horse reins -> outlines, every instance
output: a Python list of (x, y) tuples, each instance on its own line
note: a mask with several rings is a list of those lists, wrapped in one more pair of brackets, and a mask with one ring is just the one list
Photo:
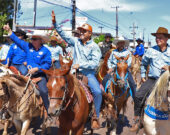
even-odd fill
[(73, 89), (73, 92), (69, 98), (69, 99), (65, 106), (64, 105), (65, 99), (66, 101), (66, 97), (68, 90), (68, 86), (67, 88), (68, 85), (67, 80), (65, 76), (54, 76), (52, 77), (57, 78), (64, 77), (66, 81), (65, 87), (63, 88), (65, 88), (64, 92), (63, 97), (50, 97), (50, 100), (54, 99), (57, 100), (62, 100), (62, 103), (61, 103), (59, 108), (55, 113), (56, 116), (58, 116), (62, 113), (60, 112), (66, 110), (69, 105), (71, 102), (71, 101), (73, 98), (75, 92)]

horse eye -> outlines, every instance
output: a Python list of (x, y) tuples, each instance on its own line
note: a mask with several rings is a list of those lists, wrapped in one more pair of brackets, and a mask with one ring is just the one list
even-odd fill
[(63, 87), (62, 85), (61, 90), (63, 90), (64, 92), (65, 88), (64, 85)]

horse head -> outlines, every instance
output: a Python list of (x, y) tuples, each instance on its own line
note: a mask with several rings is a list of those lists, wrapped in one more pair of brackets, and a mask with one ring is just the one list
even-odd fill
[[(68, 94), (68, 84), (66, 75), (68, 74), (71, 68), (72, 62), (73, 61), (69, 61), (69, 63), (61, 63), (61, 67), (60, 69), (46, 70), (42, 69), (42, 71), (46, 73), (49, 77), (49, 79), (47, 85), (49, 93), (50, 99), (50, 106), (48, 112), (52, 115), (56, 115), (61, 112), (62, 109), (66, 99), (66, 95)], [(61, 56), (60, 59), (62, 59)]]
[(129, 57), (129, 55), (125, 57), (119, 57), (115, 55), (114, 55), (118, 62), (117, 61), (117, 65), (115, 69), (116, 77), (116, 81), (118, 85), (120, 88), (124, 88), (125, 86), (126, 84), (127, 86), (128, 69), (128, 66), (127, 61)]

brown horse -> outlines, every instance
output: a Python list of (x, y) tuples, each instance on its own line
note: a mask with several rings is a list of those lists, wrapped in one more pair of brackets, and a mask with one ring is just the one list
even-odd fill
[(128, 60), (129, 56), (128, 54), (128, 56), (124, 58), (122, 57), (120, 58), (116, 56), (115, 57), (118, 61), (115, 71), (115, 72), (110, 80), (108, 80), (108, 89), (104, 95), (104, 102), (106, 109), (107, 117), (107, 121), (113, 130), (111, 132), (112, 135), (116, 135), (116, 129), (117, 125), (118, 117), (120, 113), (121, 109), (123, 109), (123, 114), (124, 114), (128, 97), (129, 89), (127, 82), (128, 70), (128, 65), (126, 61)]
[(101, 63), (98, 70), (97, 75), (97, 77), (96, 75), (97, 79), (99, 82), (101, 84), (105, 75), (106, 75), (108, 70), (107, 64), (108, 58), (109, 60), (110, 55), (114, 49), (112, 49), (108, 51), (105, 55), (104, 59)]
[(61, 135), (67, 135), (71, 132), (75, 135), (81, 135), (83, 134), (83, 130), (89, 114), (90, 108), (90, 107), (86, 98), (85, 92), (77, 79), (74, 75), (70, 74), (69, 73), (71, 67), (72, 61), (71, 61), (63, 66), (62, 62), (61, 64), (61, 68), (60, 69), (50, 70), (43, 70), (49, 77), (49, 82), (48, 80), (47, 86), (49, 91), (50, 101), (49, 113), (54, 116), (59, 117), (59, 129), (58, 134)]

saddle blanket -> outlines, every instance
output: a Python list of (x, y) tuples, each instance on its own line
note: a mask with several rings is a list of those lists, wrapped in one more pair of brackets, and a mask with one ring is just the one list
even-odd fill
[(87, 87), (85, 86), (81, 80), (79, 80), (80, 85), (84, 88), (83, 89), (85, 92), (88, 103), (91, 103), (93, 101), (93, 97), (91, 93)]
[(168, 120), (169, 117), (168, 112), (166, 112), (158, 110), (151, 106), (147, 105), (147, 106), (144, 111), (145, 111), (146, 114), (153, 119), (160, 120)]

